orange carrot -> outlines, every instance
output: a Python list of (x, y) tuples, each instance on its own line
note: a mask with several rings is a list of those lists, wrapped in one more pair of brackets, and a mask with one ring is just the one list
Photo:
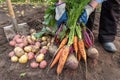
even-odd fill
[(81, 59), (81, 54), (79, 50), (77, 56), (78, 61), (82, 60)]
[(62, 72), (63, 68), (68, 56), (70, 48), (69, 46), (64, 46), (63, 52), (61, 56), (60, 55), (59, 63), (57, 69), (57, 73), (58, 75)]
[(60, 49), (56, 55), (50, 66), (51, 69), (57, 62), (58, 62), (63, 51), (64, 47)]
[(62, 41), (59, 46), (58, 50), (65, 46), (65, 44), (66, 44), (68, 40), (68, 36), (66, 36)]
[(67, 43), (68, 37), (67, 35), (62, 41), (59, 46), (59, 47), (56, 51), (55, 53), (56, 55), (50, 66), (51, 69), (57, 62), (58, 62), (61, 55), (63, 49), (62, 49), (65, 45)]
[(78, 44), (79, 50), (81, 54), (81, 55), (83, 58), (86, 63), (87, 58), (86, 60), (86, 56), (87, 57), (85, 49), (84, 42), (83, 40), (79, 40)]
[(77, 57), (78, 49), (78, 37), (76, 36), (74, 36), (74, 40), (73, 44), (76, 54)]

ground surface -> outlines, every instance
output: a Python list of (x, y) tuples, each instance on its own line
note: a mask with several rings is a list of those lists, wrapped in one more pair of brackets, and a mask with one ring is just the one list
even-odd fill
[[(56, 74), (56, 66), (55, 68), (51, 70), (47, 73), (47, 68), (43, 70), (39, 69), (34, 69), (30, 68), (29, 63), (27, 64), (12, 63), (10, 60), (10, 57), (9, 59), (8, 54), (13, 48), (9, 46), (5, 39), (5, 38), (0, 40), (1, 44), (0, 42), (0, 80), (57, 80), (58, 78)], [(116, 37), (115, 44), (116, 45), (118, 50), (115, 54), (111, 54), (105, 51), (99, 43), (97, 42), (98, 28), (99, 13), (98, 12), (96, 18), (95, 23), (95, 27), (94, 32), (96, 40), (95, 43), (96, 48), (99, 50), (100, 55), (98, 61), (98, 65), (97, 63), (96, 67), (90, 67), (91, 64), (88, 64), (88, 80), (120, 80), (120, 44), (120, 37), (118, 37), (120, 33), (120, 25), (118, 25), (118, 36)], [(43, 19), (44, 11), (44, 7), (38, 7), (36, 8), (30, 5), (16, 5), (18, 6), (14, 6), (14, 7), (16, 14), (18, 22), (19, 23), (23, 22), (27, 22), (33, 19), (39, 19), (40, 21), (42, 23)], [(81, 67), (79, 66), (80, 67), (76, 70), (64, 69), (62, 74), (60, 75), (59, 79), (62, 80), (85, 80), (85, 74), (84, 65), (82, 61), (81, 63)], [(1, 28), (7, 25), (9, 25), (11, 24), (11, 20), (8, 15), (7, 9), (5, 5), (1, 6), (0, 7), (0, 30), (2, 30)], [(25, 75), (23, 76), (20, 75), (23, 73), (25, 73)], [(48, 62), (49, 62), (51, 58), (48, 58)], [(22, 10), (24, 10), (24, 15)], [(2, 31), (0, 31), (1, 35), (2, 33)], [(4, 37), (3, 34), (2, 36)], [(43, 25), (41, 24), (41, 26)]]

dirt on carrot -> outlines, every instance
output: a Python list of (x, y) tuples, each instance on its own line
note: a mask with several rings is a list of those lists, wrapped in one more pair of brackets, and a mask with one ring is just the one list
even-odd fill
[(56, 55), (50, 66), (50, 68), (54, 68), (53, 67), (59, 60), (62, 53), (63, 53), (64, 47), (60, 49)]
[(59, 75), (62, 71), (63, 69), (68, 56), (70, 48), (69, 46), (64, 46), (63, 52), (62, 53), (60, 57), (59, 63), (57, 67), (57, 74)]
[(76, 52), (76, 56), (77, 56), (78, 50), (78, 37), (76, 36), (74, 36), (74, 40), (73, 44), (75, 52)]
[(81, 55), (85, 62), (86, 62), (87, 55), (86, 54), (84, 42), (83, 40), (79, 40), (78, 43), (79, 50), (81, 54)]

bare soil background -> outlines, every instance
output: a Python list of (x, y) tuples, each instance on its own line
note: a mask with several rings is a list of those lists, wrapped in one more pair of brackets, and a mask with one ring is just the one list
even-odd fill
[[(12, 24), (8, 12), (7, 8), (5, 4), (1, 4), (0, 7), (0, 80), (57, 80), (58, 78), (56, 72), (56, 67), (55, 67), (48, 72), (47, 71), (47, 67), (46, 69), (42, 69), (36, 68), (38, 69), (32, 69), (29, 64), (29, 62), (26, 64), (13, 63), (11, 62), (9, 56), (8, 58), (8, 54), (13, 48), (9, 46), (8, 42), (6, 41), (4, 33), (2, 29), (2, 27)], [(118, 25), (116, 40), (114, 42), (117, 47), (118, 51), (114, 54), (109, 53), (104, 50), (97, 40), (98, 30), (99, 26), (99, 12), (97, 12), (94, 24), (94, 32), (93, 30), (95, 37), (95, 45), (98, 50), (100, 55), (98, 59), (98, 64), (94, 67), (91, 66), (93, 65), (88, 62), (88, 80), (120, 80), (120, 42), (120, 25)], [(31, 21), (31, 20), (35, 19), (39, 20), (40, 24), (39, 25), (40, 29), (43, 25), (42, 24), (44, 13), (45, 8), (44, 6), (36, 7), (32, 5), (28, 5), (24, 4), (22, 5), (14, 5), (14, 8), (16, 15), (18, 23), (27, 22)], [(85, 80), (85, 68), (84, 63), (85, 62), (81, 61), (78, 69), (74, 70), (69, 69), (65, 68), (59, 78), (61, 80)], [(50, 63), (51, 57), (47, 56), (47, 60), (49, 64), (49, 61)], [(26, 74), (22, 76), (22, 75), (20, 74), (24, 73)]]

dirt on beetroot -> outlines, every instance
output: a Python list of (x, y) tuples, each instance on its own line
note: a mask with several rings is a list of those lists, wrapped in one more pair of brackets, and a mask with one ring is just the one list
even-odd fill
[[(2, 28), (5, 26), (12, 24), (11, 20), (8, 13), (7, 6), (4, 4), (3, 3), (1, 7), (0, 5), (0, 80), (59, 80), (85, 80), (85, 66), (83, 61), (80, 62), (79, 66), (76, 70), (72, 70), (67, 68), (64, 68), (62, 74), (59, 76), (57, 76), (56, 70), (56, 66), (52, 69), (48, 71), (48, 67), (44, 69), (39, 69), (41, 68), (34, 69), (30, 67), (30, 60), (27, 64), (13, 63), (11, 62), (9, 56), (8, 58), (8, 53), (13, 50), (13, 47), (10, 47), (6, 39)], [(94, 31), (95, 39), (95, 46), (98, 50), (100, 55), (99, 54), (98, 62), (96, 66), (93, 66), (89, 58), (88, 61), (88, 67), (87, 76), (87, 80), (120, 80), (120, 50), (119, 52), (120, 48), (120, 25), (118, 25), (118, 34), (114, 42), (117, 47), (118, 51), (116, 53), (112, 54), (104, 50), (101, 45), (98, 41), (97, 39), (99, 24), (99, 12), (97, 12), (95, 17), (94, 28), (93, 33)], [(41, 29), (43, 25), (42, 23), (44, 19), (43, 19), (45, 8), (44, 6), (36, 7), (32, 5), (24, 4), (20, 5), (13, 5), (15, 10), (15, 12), (17, 19), (18, 23), (26, 22), (30, 22), (33, 20), (37, 20), (39, 23), (39, 28), (37, 26), (37, 30), (38, 29)], [(49, 65), (51, 58), (53, 57), (49, 57), (49, 55), (46, 55), (46, 58)], [(31, 28), (35, 28), (35, 26), (31, 24)]]

